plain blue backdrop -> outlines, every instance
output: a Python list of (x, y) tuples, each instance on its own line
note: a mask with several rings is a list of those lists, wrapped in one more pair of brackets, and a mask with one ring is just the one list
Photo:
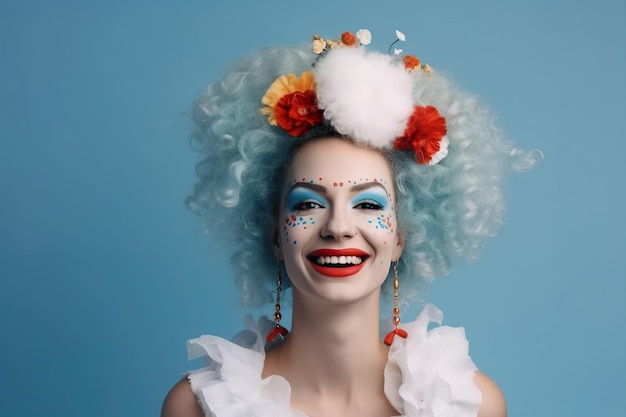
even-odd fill
[(234, 58), (265, 45), (307, 42), (313, 33), (333, 37), (346, 30), (371, 29), (377, 49), (384, 49), (398, 28), (408, 35), (403, 47), (440, 71), (450, 72), (465, 89), (479, 94), (495, 109), (505, 130), (524, 148), (541, 148), (546, 159), (535, 171), (511, 177), (507, 223), (502, 236), (486, 244), (481, 260), (473, 265), (460, 264), (451, 275), (436, 282), (426, 297), (445, 311), (447, 323), (465, 326), (476, 364), (500, 384), (509, 402), (510, 416), (621, 416), (626, 409), (625, 300), (626, 206), (626, 83), (626, 2), (609, 0), (504, 2), (496, 0), (304, 2), (214, 1), (0, 1), (0, 404), (2, 416), (158, 416), (163, 397), (184, 371), (198, 365), (186, 362), (185, 340), (206, 332), (231, 337), (241, 326), (245, 310), (238, 308), (229, 262), (222, 247), (203, 234), (197, 220), (182, 204), (194, 181), (194, 154), (187, 143), (191, 125), (188, 115), (194, 98)]

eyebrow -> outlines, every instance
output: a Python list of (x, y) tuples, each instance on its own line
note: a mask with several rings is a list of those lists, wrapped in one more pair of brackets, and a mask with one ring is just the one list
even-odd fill
[[(372, 182), (368, 182), (354, 185), (350, 187), (350, 191), (354, 192), (358, 192), (366, 189), (375, 188), (382, 188), (386, 194), (389, 194), (388, 190), (384, 186), (381, 182), (373, 181)], [(289, 188), (288, 193), (290, 193), (293, 189), (302, 187), (303, 188), (307, 188), (319, 193), (326, 193), (327, 188), (321, 185), (308, 182), (298, 182)]]

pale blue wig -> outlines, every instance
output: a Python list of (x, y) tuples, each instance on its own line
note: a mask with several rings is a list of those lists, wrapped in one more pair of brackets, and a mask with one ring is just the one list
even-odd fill
[[(193, 114), (196, 126), (192, 139), (193, 146), (202, 154), (197, 166), (198, 181), (191, 196), (186, 201), (188, 208), (202, 216), (208, 231), (216, 236), (235, 241), (238, 248), (232, 257), (236, 280), (245, 305), (257, 306), (272, 300), (278, 264), (271, 252), (272, 228), (276, 221), (278, 200), (285, 170), (299, 145), (310, 138), (337, 134), (328, 126), (317, 127), (303, 139), (294, 139), (280, 128), (271, 126), (260, 112), (261, 99), (272, 82), (280, 76), (289, 73), (299, 74), (310, 69), (316, 58), (307, 46), (264, 49), (253, 55), (236, 61), (219, 81), (212, 83), (196, 101)], [(527, 169), (535, 163), (535, 154), (519, 150), (505, 139), (490, 110), (476, 97), (459, 90), (452, 82), (435, 70), (431, 75), (418, 71), (412, 72), (414, 104), (435, 106), (446, 121), (449, 141), (448, 156), (436, 165), (418, 165), (412, 153), (388, 149), (381, 151), (389, 160), (395, 175), (397, 202), (398, 228), (405, 240), (405, 247), (399, 263), (403, 298), (410, 299), (416, 296), (422, 284), (449, 273), (452, 262), (457, 258), (476, 259), (483, 240), (496, 234), (502, 227), (505, 209), (502, 181), (507, 171)]]

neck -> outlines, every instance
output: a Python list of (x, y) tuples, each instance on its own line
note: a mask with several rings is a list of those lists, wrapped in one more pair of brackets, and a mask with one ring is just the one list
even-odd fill
[(294, 306), (291, 334), (275, 353), (269, 367), (278, 367), (277, 371), (289, 381), (295, 394), (323, 396), (327, 395), (338, 396), (357, 401), (359, 396), (382, 392), (384, 367), (387, 361), (388, 350), (379, 339), (380, 292), (376, 291), (365, 298), (347, 303), (328, 303), (320, 304), (319, 300), (311, 300), (294, 289)]

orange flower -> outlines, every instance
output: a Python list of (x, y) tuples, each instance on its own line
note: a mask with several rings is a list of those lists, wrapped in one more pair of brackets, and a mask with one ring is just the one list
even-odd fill
[(420, 65), (420, 60), (416, 57), (412, 55), (405, 55), (403, 58), (403, 62), (406, 69), (410, 72), (412, 72), (416, 67), (417, 69)]
[(356, 38), (352, 33), (348, 32), (344, 32), (341, 37), (341, 40), (344, 45), (349, 46), (356, 46)]
[[(446, 152), (445, 148), (447, 141), (441, 143), (447, 131), (445, 118), (441, 116), (436, 108), (432, 106), (415, 106), (413, 112), (408, 121), (404, 136), (397, 138), (394, 143), (394, 148), (400, 150), (414, 150), (416, 159), (419, 164), (427, 164), (439, 162), (433, 160), (433, 156), (441, 151), (444, 155)], [(438, 159), (442, 159), (443, 155)]]
[(323, 121), (323, 113), (317, 106), (317, 99), (312, 71), (306, 71), (300, 77), (290, 74), (279, 77), (268, 89), (261, 101), (266, 106), (261, 109), (261, 113), (268, 116), (269, 125), (279, 126), (292, 136), (302, 136), (314, 126)]

